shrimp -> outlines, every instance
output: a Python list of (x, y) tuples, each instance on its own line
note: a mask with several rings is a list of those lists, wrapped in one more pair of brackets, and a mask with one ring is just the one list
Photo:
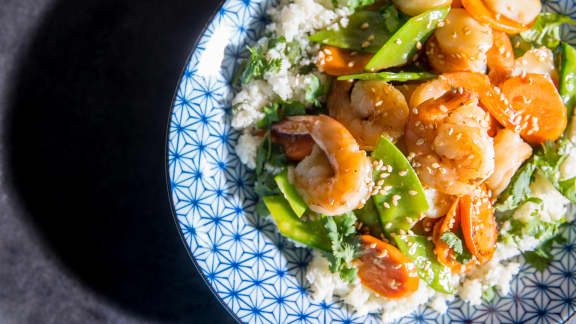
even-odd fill
[(492, 30), (488, 27), (477, 22), (466, 10), (457, 8), (451, 10), (447, 16), (443, 26), (437, 28), (433, 36), (427, 44), (426, 49), (426, 53), (433, 68), (439, 72), (456, 72), (460, 71), (477, 72), (485, 72), (487, 59), (486, 53), (492, 47), (493, 41)]
[(523, 141), (519, 134), (505, 128), (499, 130), (494, 140), (495, 160), (495, 168), (494, 172), (486, 182), (487, 186), (491, 189), (494, 194), (499, 195), (509, 184), (513, 176), (520, 167), (532, 154), (532, 149), (530, 145)]
[(452, 0), (393, 0), (394, 5), (403, 13), (410, 16), (415, 16), (432, 9), (449, 6), (452, 2)]
[(290, 117), (272, 126), (275, 132), (302, 136), (308, 134), (313, 138), (315, 144), (310, 154), (297, 164), (293, 173), (293, 181), (296, 188), (312, 211), (329, 216), (339, 215), (361, 207), (369, 197), (372, 185), (372, 167), (371, 162), (365, 151), (361, 150), (352, 135), (341, 123), (326, 115), (316, 116), (298, 116)]
[(494, 151), (493, 140), (488, 134), (490, 123), (489, 114), (479, 107), (476, 95), (465, 89), (453, 89), (437, 99), (431, 99), (423, 103), (413, 110), (408, 121), (405, 137), (405, 144), (410, 156), (414, 156), (413, 164), (424, 185), (449, 195), (463, 195), (472, 193), (476, 187), (487, 179), (494, 171)]
[(525, 75), (528, 73), (532, 73), (545, 75), (554, 81), (559, 79), (555, 64), (553, 51), (546, 47), (541, 47), (536, 49), (532, 49), (528, 51), (521, 57), (516, 60), (515, 66), (511, 76)]
[(361, 81), (354, 83), (347, 81), (334, 81), (327, 102), (329, 114), (344, 125), (353, 135), (362, 149), (371, 150), (375, 147), (383, 134), (394, 142), (403, 135), (404, 129), (409, 113), (408, 104), (403, 94), (393, 86), (383, 81)]
[(542, 9), (541, 0), (483, 0), (487, 7), (498, 15), (500, 15), (522, 24), (529, 24), (534, 21)]

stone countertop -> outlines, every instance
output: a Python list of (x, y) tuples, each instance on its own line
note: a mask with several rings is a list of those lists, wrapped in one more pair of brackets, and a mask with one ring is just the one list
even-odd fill
[(0, 6), (0, 210), (0, 323), (233, 323), (232, 319), (210, 292), (196, 272), (180, 240), (170, 212), (164, 169), (164, 143), (170, 103), (181, 71), (197, 36), (217, 5), (217, 1), (170, 0), (3, 0)]

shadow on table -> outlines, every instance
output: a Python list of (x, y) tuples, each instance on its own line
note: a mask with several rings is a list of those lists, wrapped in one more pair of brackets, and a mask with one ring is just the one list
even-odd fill
[(138, 1), (90, 0), (86, 1), (59, 1), (40, 26), (30, 48), (22, 59), (11, 101), (12, 105), (7, 123), (7, 143), (12, 184), (30, 215), (30, 220), (50, 248), (59, 256), (61, 261), (82, 283), (118, 305), (147, 319), (162, 322), (232, 322), (231, 318), (213, 297), (193, 268), (171, 218), (164, 171), (165, 137), (170, 102), (181, 70), (198, 32), (216, 6), (216, 1), (164, 0)]

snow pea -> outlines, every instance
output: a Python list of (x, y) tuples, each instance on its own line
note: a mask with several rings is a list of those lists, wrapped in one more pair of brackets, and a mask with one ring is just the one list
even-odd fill
[(296, 215), (301, 218), (308, 208), (306, 204), (302, 198), (298, 193), (294, 185), (289, 182), (288, 175), (288, 170), (284, 169), (282, 172), (277, 175), (274, 179), (280, 190)]
[(281, 234), (295, 241), (310, 247), (318, 249), (329, 253), (331, 250), (331, 244), (328, 237), (328, 233), (320, 219), (307, 221), (302, 220), (295, 214), (287, 200), (283, 196), (278, 195), (274, 196), (268, 196), (262, 198)]
[(357, 51), (362, 51), (372, 53), (376, 53), (390, 37), (392, 33), (388, 32), (385, 22), (379, 12), (363, 10), (355, 13), (349, 16), (349, 21), (346, 27), (341, 27), (337, 30), (333, 29), (324, 29), (308, 37), (310, 41), (346, 49)]
[(342, 76), (339, 77), (338, 80), (378, 80), (390, 82), (390, 81), (399, 82), (404, 82), (418, 80), (428, 80), (433, 79), (437, 77), (437, 75), (432, 73), (426, 72), (397, 72), (399, 73), (391, 72), (380, 72), (378, 73), (370, 73), (354, 74)]
[(560, 93), (568, 110), (568, 116), (570, 117), (576, 104), (576, 49), (568, 44), (566, 43), (562, 43), (562, 59), (560, 69), (561, 74), (560, 83)]
[(394, 240), (401, 252), (414, 262), (418, 273), (421, 279), (425, 281), (430, 287), (439, 292), (448, 294), (452, 294), (454, 289), (451, 270), (447, 267), (438, 262), (434, 252), (434, 244), (424, 236), (416, 235), (395, 235)]
[(449, 7), (444, 7), (427, 11), (417, 16), (411, 18), (397, 31), (388, 39), (366, 66), (366, 71), (376, 71), (391, 67), (400, 66), (408, 63), (421, 46), (428, 38), (432, 33), (440, 22), (444, 20), (450, 9)]
[(360, 222), (362, 222), (369, 230), (371, 235), (379, 238), (382, 233), (382, 228), (377, 208), (373, 200), (369, 199), (363, 208), (354, 211), (355, 214)]
[(392, 143), (387, 138), (383, 136), (372, 154), (372, 159), (376, 161), (382, 161), (383, 165), (387, 170), (375, 171), (375, 182), (383, 181), (380, 193), (374, 196), (373, 198), (379, 213), (384, 232), (388, 234), (411, 229), (415, 223), (419, 220), (419, 215), (429, 208), (428, 203), (421, 184), (415, 172), (412, 168), (409, 162), (400, 150)]

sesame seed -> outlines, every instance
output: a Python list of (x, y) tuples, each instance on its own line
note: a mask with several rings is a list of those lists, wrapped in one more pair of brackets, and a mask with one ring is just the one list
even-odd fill
[(375, 38), (374, 34), (371, 34), (368, 38), (369, 41), (371, 41), (375, 39)]
[(388, 209), (389, 207), (390, 209), (390, 205), (386, 202), (385, 203), (384, 201), (383, 206)]
[(362, 41), (361, 47), (364, 48), (368, 47), (370, 46), (370, 42), (368, 41), (364, 41), (363, 43)]
[(390, 229), (392, 227), (392, 223), (388, 222), (385, 226), (386, 229)]
[(418, 194), (418, 192), (414, 190), (410, 190), (408, 193), (410, 194), (408, 195), (414, 196)]
[(378, 101), (375, 105), (377, 107), (381, 106), (383, 103), (383, 101), (382, 100)]
[(422, 44), (419, 40), (416, 44), (417, 49), (420, 50), (422, 49)]
[(408, 171), (407, 170), (403, 170), (398, 173), (400, 177), (401, 176), (402, 177), (407, 175), (408, 173)]
[(425, 141), (423, 141), (425, 140), (421, 138), (416, 141), (416, 145), (420, 146), (424, 144)]
[(366, 29), (369, 28), (369, 24), (368, 22), (364, 22), (361, 26), (362, 29)]
[(397, 39), (393, 42), (398, 45), (402, 44), (402, 40), (401, 39)]
[(355, 62), (353, 61), (351, 61), (348, 63), (348, 67), (352, 68), (353, 66), (354, 68)]

